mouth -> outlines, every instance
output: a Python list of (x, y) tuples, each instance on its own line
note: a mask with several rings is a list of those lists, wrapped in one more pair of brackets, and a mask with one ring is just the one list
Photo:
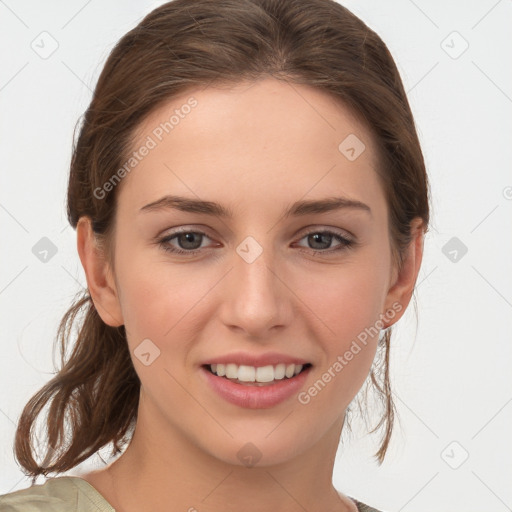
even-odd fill
[(232, 363), (224, 364), (206, 364), (201, 366), (210, 373), (216, 376), (240, 385), (260, 387), (271, 386), (283, 381), (289, 381), (294, 380), (298, 376), (306, 372), (312, 367), (312, 363), (300, 364), (286, 364), (268, 365), (259, 367), (243, 365), (237, 365)]

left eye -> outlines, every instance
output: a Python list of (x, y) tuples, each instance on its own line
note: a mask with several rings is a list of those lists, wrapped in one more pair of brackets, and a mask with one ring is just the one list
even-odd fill
[[(320, 247), (312, 247), (315, 251), (328, 252), (333, 252), (338, 251), (351, 246), (354, 242), (335, 232), (329, 231), (312, 231), (304, 236), (301, 240), (306, 238), (308, 242), (314, 245), (320, 245)], [(337, 246), (333, 249), (330, 248), (331, 244), (334, 239), (339, 242)]]

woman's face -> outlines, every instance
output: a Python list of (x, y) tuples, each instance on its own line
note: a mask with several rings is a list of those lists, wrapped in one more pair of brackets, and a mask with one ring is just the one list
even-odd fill
[[(387, 204), (377, 176), (375, 145), (369, 132), (345, 109), (324, 93), (310, 87), (266, 79), (255, 83), (190, 91), (154, 111), (140, 127), (119, 190), (116, 221), (114, 272), (117, 305), (106, 320), (116, 318), (126, 327), (131, 355), (142, 385), (139, 420), (154, 426), (155, 437), (176, 434), (218, 459), (243, 465), (245, 454), (261, 457), (259, 465), (278, 463), (301, 454), (341, 426), (346, 408), (368, 375), (375, 354), (379, 329), (396, 322), (407, 305), (397, 303), (392, 287), (397, 275), (391, 261)], [(312, 365), (303, 376), (278, 381), (284, 390), (282, 396), (263, 386), (237, 384), (210, 373), (203, 365), (207, 362), (247, 362), (271, 352), (275, 359), (259, 359), (258, 367), (296, 359)], [(338, 198), (359, 203), (330, 208), (313, 203)], [(163, 201), (164, 196), (181, 196), (182, 202)], [(227, 386), (238, 398), (228, 398)], [(201, 200), (207, 205), (192, 206)]]

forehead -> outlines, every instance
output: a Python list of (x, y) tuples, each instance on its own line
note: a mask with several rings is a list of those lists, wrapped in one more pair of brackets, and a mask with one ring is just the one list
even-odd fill
[(367, 202), (383, 200), (375, 169), (377, 162), (373, 136), (350, 110), (330, 95), (313, 87), (288, 83), (269, 78), (249, 83), (192, 89), (153, 110), (137, 129), (131, 150), (140, 153), (124, 180), (120, 202), (137, 208), (166, 194), (180, 194), (215, 200), (226, 199), (232, 207), (243, 207), (255, 203), (281, 198), (294, 201), (304, 196), (332, 196), (334, 191)]

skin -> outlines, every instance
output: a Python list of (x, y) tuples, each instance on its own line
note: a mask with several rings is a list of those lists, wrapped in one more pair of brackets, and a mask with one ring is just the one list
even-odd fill
[[(125, 453), (104, 469), (83, 475), (118, 511), (231, 511), (357, 510), (354, 503), (332, 486), (332, 472), (346, 409), (369, 374), (379, 340), (375, 337), (305, 406), (295, 396), (272, 408), (253, 410), (229, 404), (206, 386), (198, 371), (205, 359), (240, 350), (257, 354), (273, 350), (310, 360), (313, 366), (303, 390), (307, 390), (350, 346), (357, 335), (373, 324), (395, 303), (403, 307), (384, 327), (398, 321), (409, 303), (421, 263), (424, 235), (419, 218), (412, 223), (413, 237), (400, 272), (391, 257), (386, 198), (375, 170), (377, 164), (374, 137), (348, 110), (318, 89), (266, 79), (229, 88), (211, 87), (192, 90), (153, 111), (140, 127), (133, 148), (137, 150), (152, 131), (193, 95), (198, 104), (119, 184), (113, 269), (97, 250), (87, 217), (81, 218), (77, 230), (78, 249), (92, 299), (103, 320), (110, 326), (125, 325), (134, 366), (142, 383), (136, 432)], [(233, 210), (233, 219), (175, 210), (141, 213), (139, 208), (169, 193), (217, 202)], [(296, 200), (329, 198), (336, 194), (360, 201), (371, 207), (371, 215), (363, 210), (347, 209), (283, 219), (282, 212)], [(202, 252), (191, 257), (167, 253), (156, 241), (181, 226), (206, 232), (207, 237), (191, 239)], [(334, 238), (316, 242), (306, 235), (310, 229), (329, 229), (357, 242), (354, 246), (333, 252), (341, 244)], [(349, 134), (355, 134), (367, 147), (355, 161), (349, 161), (337, 148)], [(235, 248), (249, 235), (264, 249), (261, 255), (250, 264), (240, 257)], [(147, 337), (160, 349), (160, 356), (146, 367), (133, 352)], [(236, 454), (249, 441), (262, 453), (255, 467), (245, 467)], [(183, 237), (166, 242), (173, 247), (188, 250)]]

